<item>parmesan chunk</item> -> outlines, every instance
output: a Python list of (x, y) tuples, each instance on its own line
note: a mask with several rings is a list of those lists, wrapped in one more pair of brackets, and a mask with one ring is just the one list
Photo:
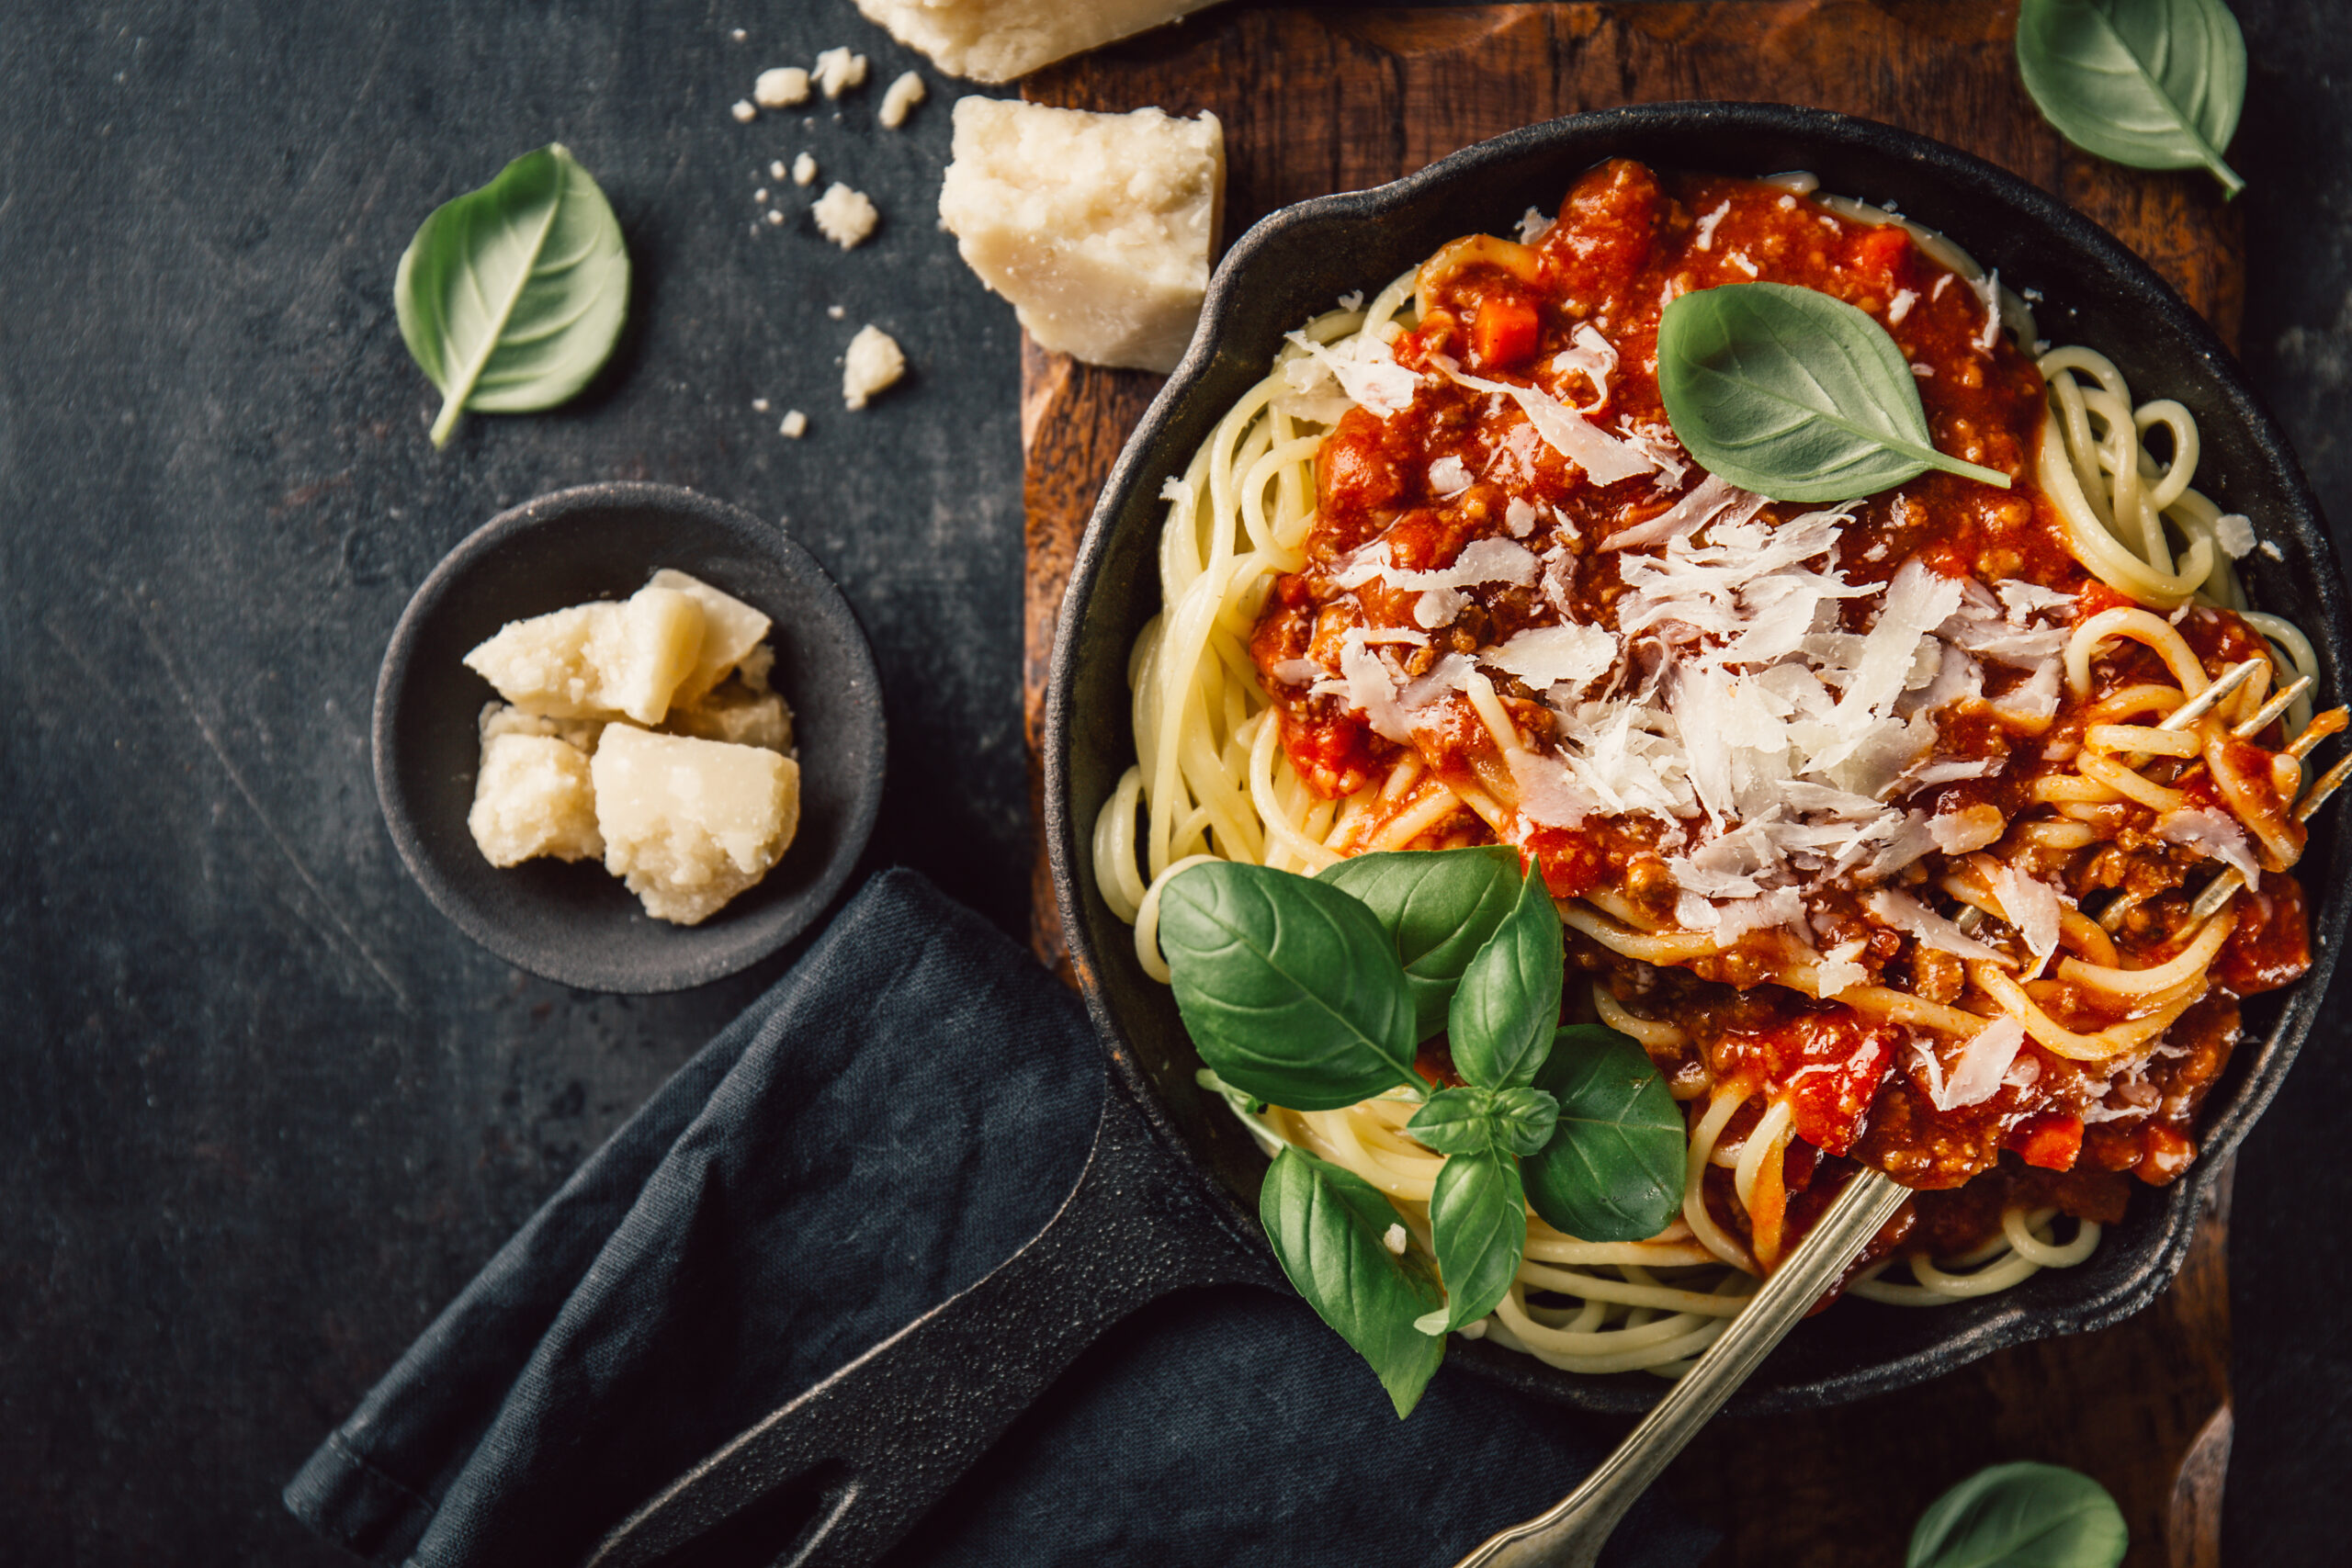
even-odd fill
[(603, 856), (605, 846), (597, 827), (589, 758), (582, 750), (556, 735), (531, 733), (510, 727), (494, 728), (486, 713), (480, 767), (468, 827), (481, 853), (493, 866), (509, 867), (534, 857), (549, 856), (569, 862)]
[(867, 196), (836, 181), (814, 204), (810, 213), (820, 232), (845, 251), (854, 248), (870, 235), (878, 221), (878, 211)]
[(805, 103), (810, 96), (810, 74), (807, 70), (797, 67), (781, 67), (762, 72), (755, 82), (753, 99), (758, 107), (770, 109), (781, 109)]
[(812, 79), (827, 99), (836, 99), (843, 91), (864, 85), (869, 65), (866, 57), (843, 47), (820, 51), (816, 59)]
[(947, 73), (989, 84), (1007, 83), (1042, 65), (1169, 22), (1211, 4), (1214, 0), (1092, 0), (1083, 6), (1062, 0), (857, 0), (859, 10), (901, 43), (923, 52)]
[(1149, 107), (1122, 116), (967, 96), (954, 107), (954, 152), (941, 193), (941, 223), (957, 236), (960, 254), (985, 284), (1014, 304), (1020, 322), (1043, 347), (1099, 365), (1169, 372), (1181, 358), (1198, 318), (1221, 211), (1225, 161), (1221, 127), (1214, 115), (1182, 120)]
[(905, 358), (896, 340), (871, 324), (866, 324), (853, 337), (843, 361), (843, 389), (845, 405), (852, 410), (864, 409), (872, 396), (895, 384), (904, 373)]
[(695, 666), (678, 682), (671, 699), (673, 704), (684, 705), (717, 686), (765, 639), (773, 623), (756, 609), (684, 572), (665, 568), (654, 573), (649, 586), (682, 592), (695, 603), (703, 615), (703, 633)]
[(673, 707), (663, 727), (668, 732), (763, 749), (790, 756), (793, 750), (791, 713), (780, 694), (755, 692), (742, 682), (731, 680), (687, 703)]
[(903, 125), (910, 112), (928, 96), (922, 78), (914, 71), (907, 71), (895, 79), (887, 89), (877, 114), (878, 124), (887, 129), (896, 129)]
[(624, 723), (608, 727), (591, 766), (597, 829), (604, 840), (605, 869), (624, 879), (651, 916), (679, 924), (696, 925), (762, 879), (781, 858), (797, 829), (799, 773), (796, 762), (771, 750), (704, 739), (652, 734)]
[(631, 718), (647, 725), (660, 722), (678, 684), (696, 665), (703, 636), (703, 611), (693, 598), (673, 589), (649, 585), (625, 603), (590, 603), (511, 624), (468, 653), (463, 660), (517, 707), (553, 717)]

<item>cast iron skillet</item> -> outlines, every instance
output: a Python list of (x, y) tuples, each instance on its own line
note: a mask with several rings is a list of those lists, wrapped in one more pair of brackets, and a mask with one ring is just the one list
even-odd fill
[[(2110, 236), (2027, 183), (1950, 147), (1876, 123), (1786, 106), (1684, 102), (1576, 116), (1506, 133), (1380, 189), (1309, 200), (1270, 216), (1239, 240), (1216, 272), (1192, 348), (1126, 445), (1082, 541), (1058, 626), (1046, 717), (1046, 828), (1065, 934), (1114, 1070), (1094, 1153), (1079, 1186), (1048, 1229), (1004, 1267), (736, 1440), (616, 1531), (599, 1561), (648, 1563), (749, 1524), (788, 1478), (826, 1473), (841, 1481), (793, 1562), (863, 1562), (888, 1546), (1099, 1331), (1146, 1300), (1182, 1286), (1239, 1280), (1281, 1284), (1254, 1215), (1265, 1160), (1221, 1103), (1194, 1086), (1199, 1063), (1167, 990), (1142, 974), (1127, 928), (1098, 897), (1089, 844), (1096, 815), (1133, 758), (1125, 669), (1135, 634), (1160, 606), (1155, 562), (1162, 487), (1266, 366), (1283, 334), (1351, 288), (1369, 292), (1464, 232), (1509, 232), (1530, 204), (1552, 211), (1574, 176), (1602, 157), (1625, 154), (1659, 167), (1749, 175), (1810, 169), (1827, 191), (1884, 203), (1951, 235), (2014, 286), (2039, 288), (2041, 333), (2109, 354), (2141, 396), (2175, 396), (2197, 415), (2204, 444), (2198, 483), (2284, 552), (2240, 563), (2257, 602), (2294, 617), (2316, 640), (2325, 694), (2342, 694), (2346, 634), (2344, 592), (2316, 502), (2279, 433), (2212, 332), (2154, 272)], [(2110, 1325), (2150, 1303), (2179, 1269), (2211, 1181), (2278, 1087), (2321, 1005), (2346, 924), (2344, 837), (2321, 823), (2301, 874), (2315, 898), (2312, 970), (2301, 984), (2247, 1006), (2247, 1037), (2205, 1110), (2200, 1159), (2168, 1190), (2143, 1191), (2086, 1264), (2042, 1272), (1999, 1297), (1923, 1311), (1848, 1301), (1793, 1332), (1728, 1408), (1747, 1415), (1819, 1406), (1903, 1388), (2015, 1343)], [(1661, 1386), (1645, 1374), (1578, 1377), (1493, 1345), (1455, 1339), (1447, 1359), (1499, 1382), (1591, 1412), (1644, 1410)]]

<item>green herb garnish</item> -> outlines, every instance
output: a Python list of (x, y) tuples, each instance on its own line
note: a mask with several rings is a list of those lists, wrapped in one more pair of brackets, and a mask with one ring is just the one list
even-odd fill
[(556, 406), (577, 393), (605, 363), (617, 339), (626, 313), (631, 267), (617, 221), (595, 180), (558, 143), (516, 158), (486, 186), (444, 204), (422, 224), (401, 260), (394, 288), (399, 325), (412, 355), (446, 399), (430, 434), (435, 447), (446, 446), (463, 411), (530, 412)]
[(2007, 475), (1944, 455), (1934, 445), (1910, 367), (1888, 333), (1860, 309), (1813, 289), (1770, 283), (1723, 286), (1679, 296), (1662, 312), (1657, 341), (1657, 377), (1661, 397), (1675, 435), (1705, 468), (1732, 483), (1778, 501), (1806, 502), (1848, 501), (1890, 490), (1933, 468), (2007, 489)]
[(2246, 80), (2246, 52), (2239, 25), (2222, 0), (2023, 0), (2017, 28), (2016, 51), (2024, 83), (2041, 113), (2067, 141), (2098, 156), (2142, 170), (2204, 167), (2233, 196), (2245, 182), (2222, 159), (2242, 111)]
[(1915, 1527), (1905, 1559), (1905, 1568), (2117, 1568), (2128, 1548), (2128, 1529), (2115, 1500), (2098, 1483), (2076, 1471), (2047, 1463), (2018, 1462), (1990, 1467), (1966, 1479), (1932, 1503)]
[[(1430, 1205), (1430, 1258), (1389, 1244), (1408, 1235), (1385, 1196), (1356, 1176), (1294, 1148), (1280, 1152), (1261, 1196), (1261, 1218), (1285, 1272), (1304, 1298), (1371, 1363), (1401, 1416), (1410, 1411), (1442, 1359), (1444, 1334), (1484, 1318), (1510, 1289), (1525, 1251), (1527, 1202), (1546, 1217), (1577, 1213), (1616, 1240), (1654, 1213), (1641, 1238), (1660, 1230), (1682, 1200), (1682, 1119), (1637, 1043), (1595, 1025), (1561, 1029), (1563, 927), (1541, 880), (1508, 847), (1365, 855), (1312, 878), (1235, 863), (1204, 863), (1171, 878), (1161, 895), (1159, 934), (1183, 1020), (1209, 1068), (1200, 1081), (1246, 1111), (1269, 1101), (1298, 1110), (1336, 1110), (1393, 1090), (1421, 1102), (1404, 1130), (1447, 1158)], [(1444, 1023), (1464, 1087), (1432, 1090), (1415, 1069), (1416, 1044)]]

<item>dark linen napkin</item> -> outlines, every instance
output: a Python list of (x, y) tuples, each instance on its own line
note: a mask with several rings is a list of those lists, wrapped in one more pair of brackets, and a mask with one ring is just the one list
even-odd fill
[[(993, 1269), (1045, 1224), (1079, 1178), (1107, 1083), (1102, 1054), (1079, 1001), (1009, 940), (910, 872), (876, 875), (786, 976), (693, 1059), (487, 1264), (286, 1487), (286, 1506), (311, 1529), (367, 1558), (428, 1568), (526, 1568), (577, 1562), (611, 1525), (729, 1437)], [(1295, 1298), (1235, 1286), (1180, 1293), (1133, 1314), (1086, 1353), (896, 1552), (899, 1564), (1104, 1564), (1148, 1554), (1163, 1564), (1448, 1564), (1498, 1528), (1545, 1507), (1590, 1467), (1613, 1432), (1445, 1369), (1409, 1421), (1399, 1422), (1366, 1367)], [(1618, 1532), (1612, 1564), (1689, 1565), (1712, 1543), (1707, 1533), (1649, 1502)]]

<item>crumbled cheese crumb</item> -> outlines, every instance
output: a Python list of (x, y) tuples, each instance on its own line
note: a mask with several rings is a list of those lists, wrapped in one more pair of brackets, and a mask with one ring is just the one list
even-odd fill
[(2223, 513), (2215, 520), (2214, 529), (2217, 541), (2232, 558), (2242, 558), (2256, 547), (2256, 540), (2250, 520), (2243, 514)]
[(2275, 561), (2283, 561), (2284, 558), (2282, 550), (2275, 542), (2268, 540), (2262, 540), (2257, 547), (2263, 555)]
[(755, 189), (753, 196), (754, 202), (763, 204), (768, 201), (770, 192), (763, 186)]
[(828, 305), (826, 312), (829, 319), (838, 321), (845, 318), (845, 308), (839, 304)]
[(763, 71), (756, 80), (753, 96), (759, 107), (779, 109), (798, 105), (807, 101), (810, 95), (810, 73), (798, 67), (782, 67)]
[(786, 216), (780, 209), (771, 209), (766, 212), (766, 220), (769, 224), (778, 226), (782, 225), (786, 220)]
[(862, 53), (854, 53), (845, 46), (819, 52), (815, 62), (814, 82), (827, 99), (836, 99), (845, 90), (862, 85), (866, 79), (868, 62)]
[(917, 73), (909, 70), (897, 77), (887, 89), (877, 115), (878, 123), (885, 128), (895, 129), (902, 125), (912, 108), (926, 98), (926, 86)]
[(806, 186), (813, 183), (819, 173), (816, 161), (809, 152), (803, 151), (797, 154), (791, 167), (791, 176), (796, 186)]
[(869, 236), (878, 220), (878, 212), (868, 197), (836, 181), (816, 202), (810, 211), (820, 231), (844, 250), (853, 249)]
[(796, 409), (787, 412), (780, 423), (779, 432), (784, 436), (797, 440), (806, 434), (808, 423), (804, 412)]
[(895, 384), (904, 373), (905, 360), (899, 344), (890, 336), (870, 323), (861, 328), (850, 344), (843, 361), (843, 391), (845, 405), (852, 410), (864, 409), (872, 396)]
[(771, 161), (768, 169), (770, 177), (780, 181), (786, 177), (787, 172), (786, 165), (780, 160)]
[(748, 35), (746, 29), (739, 27), (731, 30), (729, 35), (731, 41), (741, 42), (746, 40)]
[(769, 411), (771, 406), (768, 399), (763, 397), (753, 399), (751, 406), (754, 412), (765, 412)]
[(1401, 1256), (1406, 1250), (1408, 1239), (1407, 1231), (1401, 1224), (1392, 1224), (1383, 1236), (1384, 1245), (1393, 1254)]
[(731, 106), (730, 112), (736, 122), (749, 124), (756, 118), (758, 111), (752, 103), (747, 100), (739, 100)]

